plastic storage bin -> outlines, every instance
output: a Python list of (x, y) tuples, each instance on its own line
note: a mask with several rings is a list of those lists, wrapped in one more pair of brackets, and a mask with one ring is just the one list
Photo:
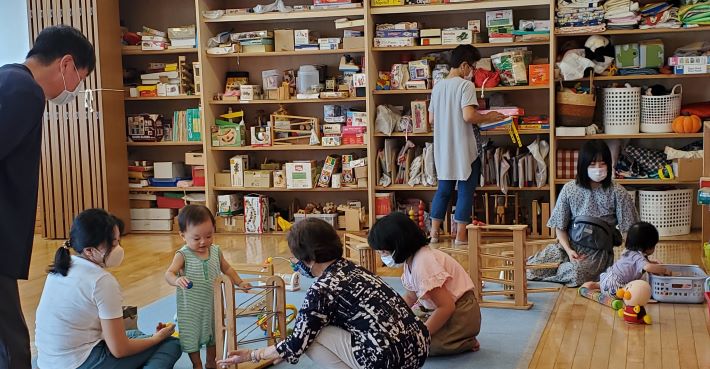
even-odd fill
[(307, 218), (317, 218), (325, 221), (338, 230), (338, 214), (294, 214), (295, 219), (294, 224), (298, 222)]
[(707, 276), (705, 272), (699, 266), (695, 265), (663, 264), (674, 276), (668, 276), (650, 275), (650, 283), (652, 290), (652, 298), (660, 302), (681, 303), (702, 303), (705, 298), (704, 286), (706, 282)]
[(640, 219), (642, 221), (652, 223), (657, 229), (660, 236), (672, 236), (689, 234), (691, 229), (691, 222), (693, 195), (693, 189), (682, 189), (680, 190), (656, 191), (640, 190), (638, 195)]
[(319, 92), (319, 73), (317, 69), (312, 65), (302, 65), (299, 69), (297, 75), (297, 85), (299, 94), (310, 94)]
[(680, 115), (682, 95), (682, 86), (678, 84), (674, 86), (670, 95), (656, 96), (651, 96), (641, 95), (641, 116), (640, 131), (646, 133), (668, 133), (673, 132), (672, 127), (673, 119)]
[(632, 134), (639, 133), (640, 115), (640, 105), (641, 91), (640, 87), (626, 87), (622, 88), (603, 88), (603, 103), (604, 115), (603, 120), (604, 128), (604, 132), (608, 134)]

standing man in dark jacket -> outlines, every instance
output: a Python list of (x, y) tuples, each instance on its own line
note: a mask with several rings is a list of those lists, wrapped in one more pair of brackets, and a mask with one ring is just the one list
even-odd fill
[(31, 365), (29, 335), (21, 308), (17, 280), (28, 278), (36, 213), (41, 149), (43, 116), (46, 100), (56, 104), (66, 104), (74, 100), (78, 93), (81, 82), (94, 70), (96, 62), (93, 45), (78, 30), (67, 26), (52, 26), (44, 29), (36, 39), (23, 64), (10, 64), (0, 67), (0, 234), (4, 239), (0, 246), (0, 334), (0, 369), (29, 369)]

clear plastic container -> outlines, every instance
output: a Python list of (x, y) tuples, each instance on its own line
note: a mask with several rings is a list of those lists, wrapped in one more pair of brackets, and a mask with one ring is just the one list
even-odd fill
[(297, 78), (297, 89), (299, 94), (311, 94), (319, 92), (319, 73), (315, 66), (311, 65), (301, 65), (298, 71)]
[(281, 84), (282, 80), (282, 74), (277, 70), (268, 70), (262, 71), (263, 89), (266, 90), (274, 90), (278, 89)]

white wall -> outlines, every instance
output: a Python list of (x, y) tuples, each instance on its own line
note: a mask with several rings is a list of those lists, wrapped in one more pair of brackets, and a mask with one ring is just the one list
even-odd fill
[(0, 65), (11, 63), (16, 63), (24, 61), (25, 56), (29, 49), (29, 42), (27, 8), (27, 0), (0, 0)]

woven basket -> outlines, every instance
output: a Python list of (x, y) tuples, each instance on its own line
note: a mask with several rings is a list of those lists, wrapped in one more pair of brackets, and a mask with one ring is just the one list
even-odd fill
[(675, 118), (680, 115), (682, 95), (682, 86), (678, 84), (673, 87), (671, 94), (660, 96), (651, 96), (641, 95), (641, 118), (640, 131), (646, 133), (668, 133), (673, 132), (672, 127), (672, 123)]
[(640, 87), (625, 87), (621, 88), (603, 88), (604, 120), (604, 132), (608, 134), (634, 134), (639, 133), (640, 117), (640, 98), (641, 96)]
[(590, 94), (577, 94), (570, 92), (562, 91), (556, 93), (556, 123), (562, 126), (587, 127), (593, 123), (596, 102), (596, 96), (593, 84), (593, 73), (590, 77)]

